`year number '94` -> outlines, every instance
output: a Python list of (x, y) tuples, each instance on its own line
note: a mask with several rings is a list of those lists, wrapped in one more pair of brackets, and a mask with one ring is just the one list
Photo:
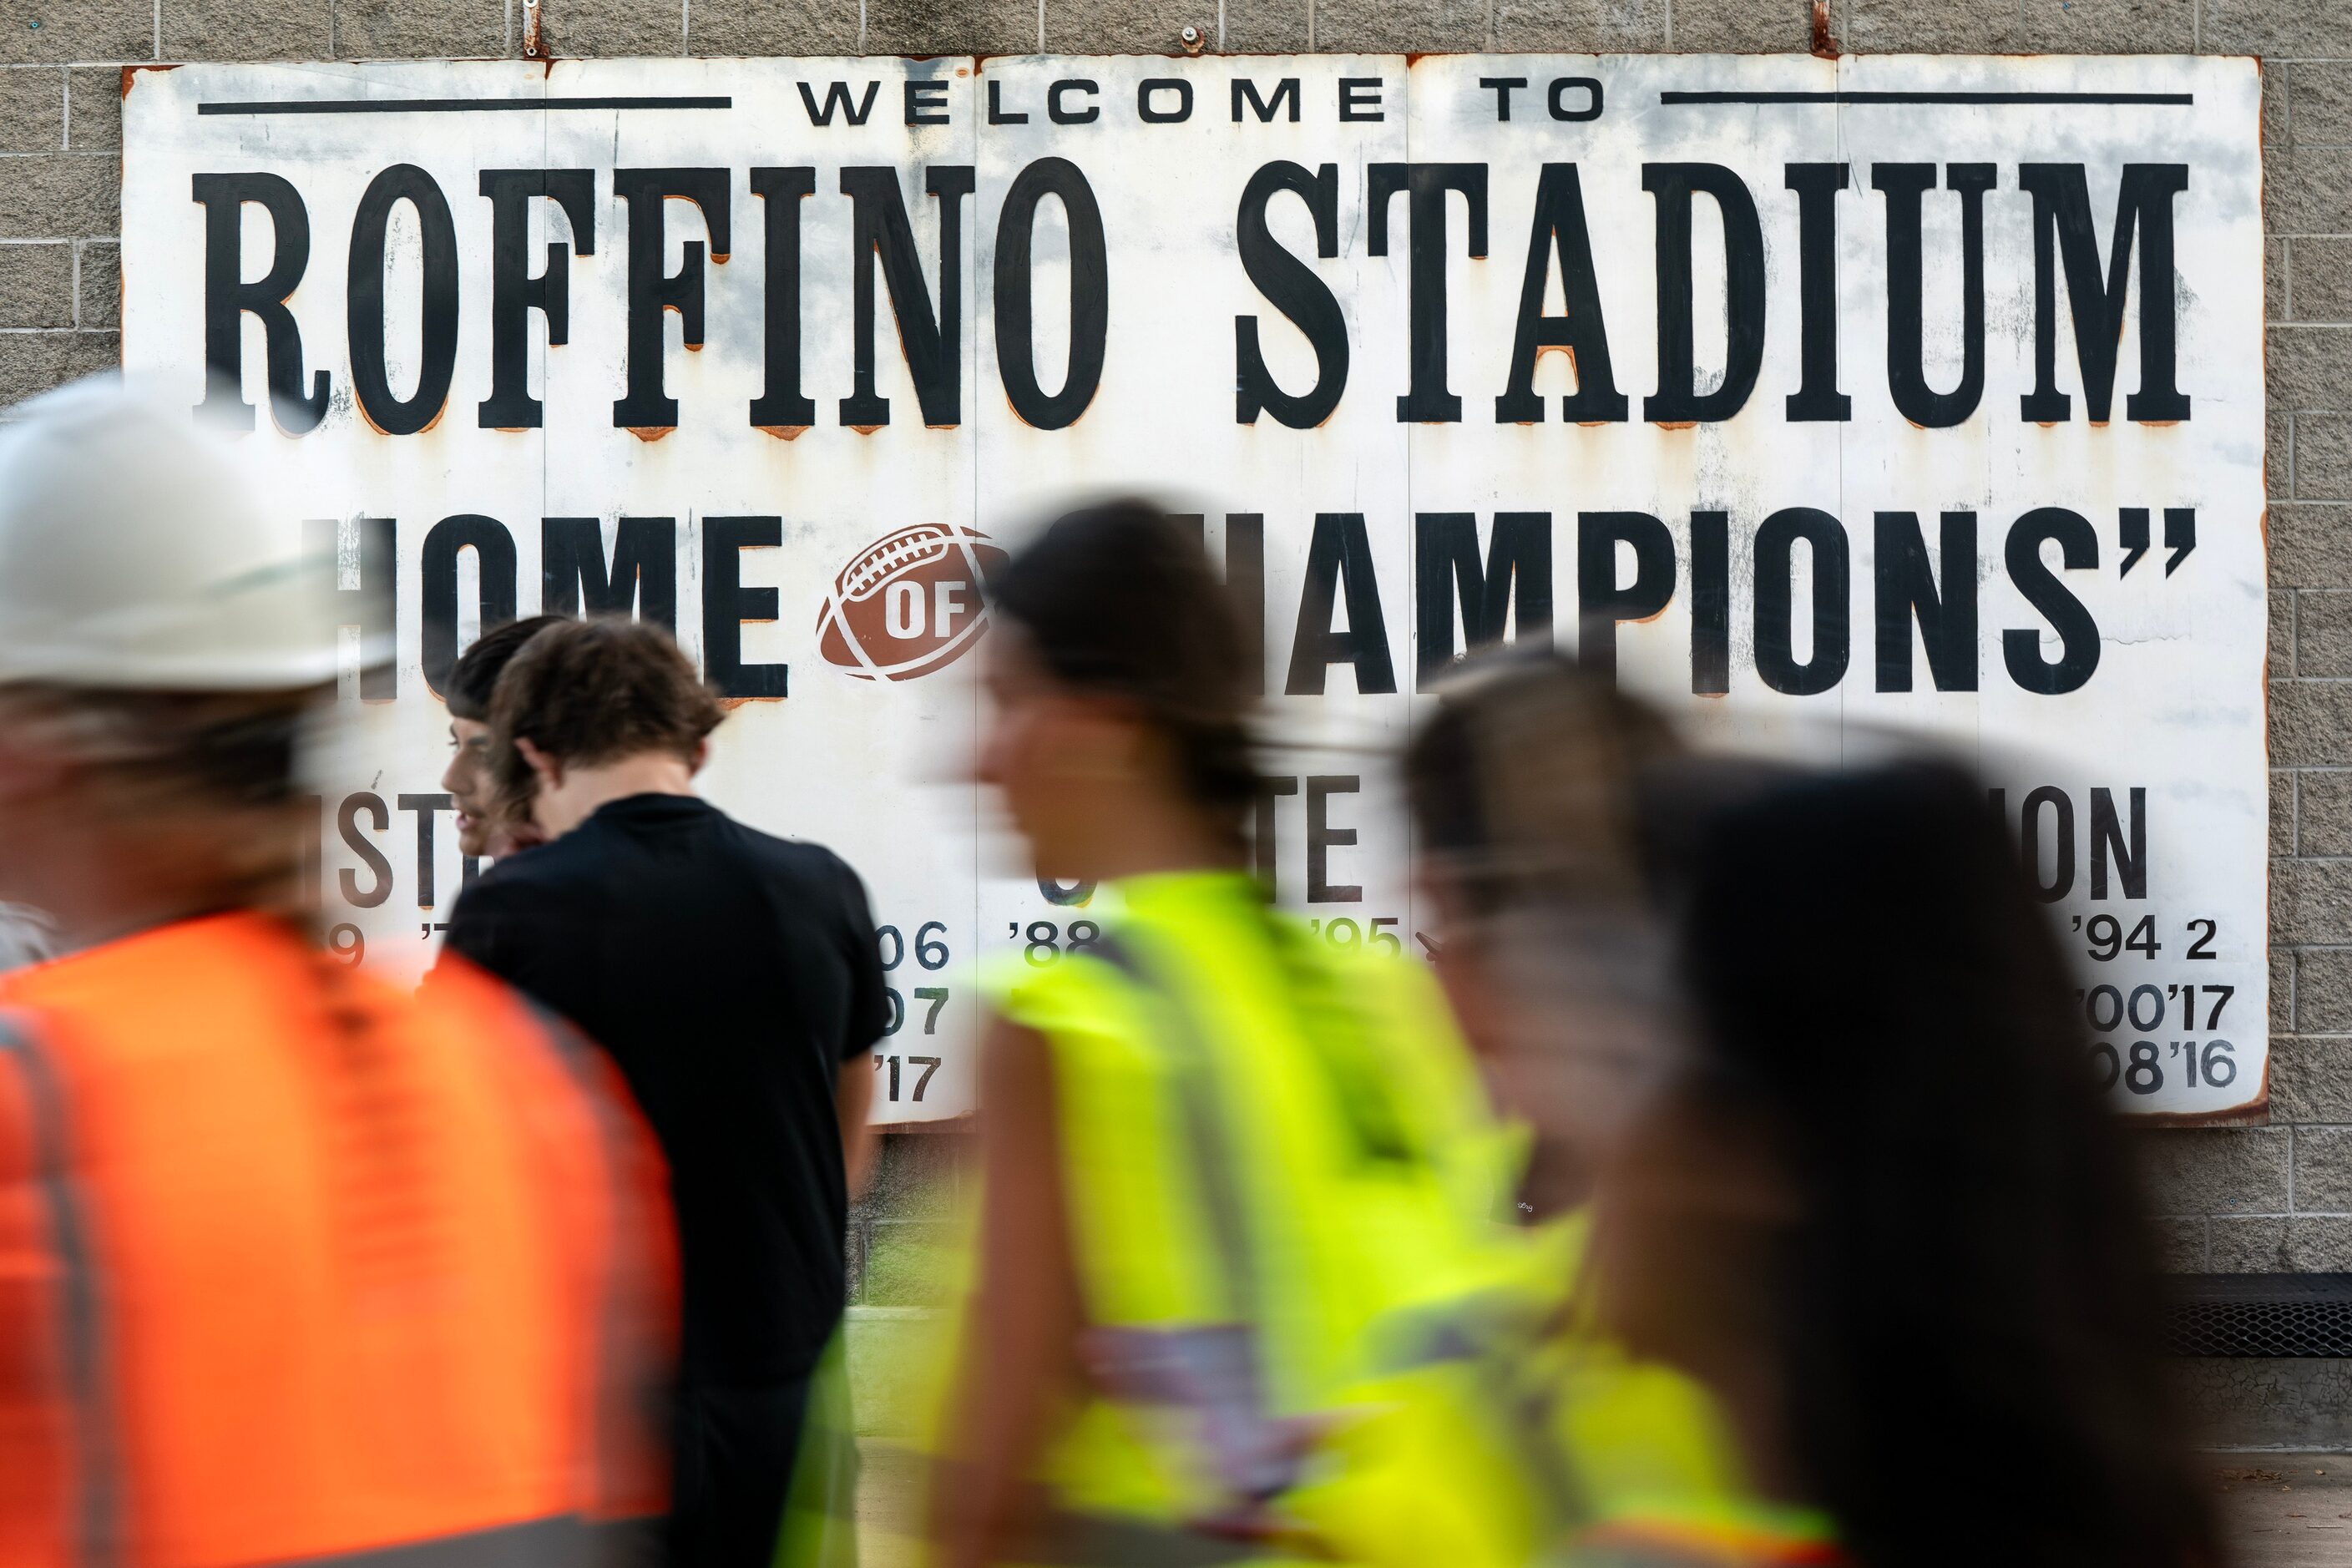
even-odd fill
[[(2086, 956), (2098, 963), (2110, 963), (2127, 953), (2153, 961), (2167, 949), (2158, 934), (2154, 915), (2143, 915), (2126, 930), (2123, 921), (2114, 914), (2072, 917), (2070, 930), (2084, 938)], [(2190, 961), (2213, 961), (2221, 956), (2212, 949), (2218, 934), (2218, 921), (2211, 919), (2193, 919), (2185, 922), (2182, 958)]]

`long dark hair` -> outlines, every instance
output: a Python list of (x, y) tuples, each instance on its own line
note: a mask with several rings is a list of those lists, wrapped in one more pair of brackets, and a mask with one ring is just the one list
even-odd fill
[(1768, 1247), (1762, 1284), (1793, 1482), (1836, 1518), (1845, 1549), (1866, 1567), (2199, 1568), (2220, 1562), (2215, 1532), (2163, 1383), (2156, 1253), (2120, 1129), (2099, 1098), (2066, 961), (1979, 784), (1956, 768), (1909, 763), (1774, 790), (1718, 816), (1696, 871), (1685, 952), (1704, 1045), (1692, 1092), (1742, 1125), (1762, 1128), (1795, 1201)]
[(1062, 514), (1014, 556), (989, 587), (993, 608), (1023, 627), (1039, 658), (1056, 679), (1075, 689), (1125, 699), (1169, 742), (1186, 795), (1201, 809), (1237, 833), (1258, 786), (1245, 722), (1247, 652), (1231, 599), (1208, 567), (1200, 542), (1149, 500), (1124, 498)]

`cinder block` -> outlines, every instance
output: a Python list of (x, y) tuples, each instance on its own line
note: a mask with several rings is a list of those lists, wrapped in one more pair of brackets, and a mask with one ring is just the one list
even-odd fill
[(933, 57), (952, 54), (1031, 54), (1038, 50), (1039, 17), (1037, 0), (866, 0), (866, 52)]
[(2272, 962), (2268, 965), (2267, 1015), (2273, 1033), (2292, 1033), (2298, 989), (2296, 952), (2273, 942)]
[(2283, 79), (2288, 87), (2293, 141), (2302, 147), (2352, 146), (2352, 63), (2338, 61), (2302, 61), (2267, 68), (2265, 77)]
[(1853, 52), (1996, 53), (2033, 51), (2078, 53), (2191, 51), (2195, 35), (2191, 0), (1946, 0), (1940, 4), (1920, 4), (1916, 0), (1843, 0), (1835, 16), (1835, 36), (1842, 47)]
[(2191, 1274), (2206, 1271), (2209, 1221), (2201, 1216), (2168, 1216), (2156, 1219), (2153, 1223), (2161, 1267), (2168, 1273)]
[(2273, 856), (2290, 855), (2295, 852), (2296, 773), (2289, 770), (2271, 770), (2269, 796), (2270, 816), (2269, 851)]
[(2292, 592), (2273, 591), (2269, 594), (2267, 672), (2271, 679), (2291, 677), (2296, 673), (2297, 637), (2296, 609), (2298, 595)]
[(0, 326), (53, 328), (73, 326), (72, 245), (62, 244), (0, 245)]
[(2352, 415), (2314, 412), (2294, 416), (2293, 426), (2293, 494), (2299, 500), (2352, 500)]
[(0, 237), (58, 238), (110, 236), (120, 232), (120, 157), (106, 155), (56, 153), (0, 159)]
[(2352, 3), (2341, 0), (2202, 0), (2201, 48), (2208, 54), (2256, 54), (2275, 58), (2342, 54), (2345, 37), (2352, 35)]
[[(1482, 0), (1316, 0), (1314, 14), (1315, 45), (1318, 51), (1396, 52), (1484, 49), (1487, 41), (1486, 8)], [(1559, 16), (1560, 0), (1524, 0), (1557, 29), (1563, 47), (1577, 47), (1576, 39), (1599, 37), (1599, 5), (1591, 0), (1565, 0), (1573, 16)]]
[(1200, 30), (1205, 46), (1214, 46), (1218, 11), (1214, 0), (1045, 0), (1045, 45), (1048, 51), (1066, 53), (1181, 54), (1181, 29), (1189, 25)]
[(2270, 693), (2270, 725), (2273, 764), (2283, 766), (2352, 765), (2352, 685), (2337, 682), (2295, 681), (2273, 681)]
[(2285, 1271), (2305, 1273), (2352, 1271), (2352, 1221), (2340, 1216), (2298, 1215), (2289, 1218)]
[(112, 149), (121, 147), (122, 67), (78, 68), (68, 71), (68, 146), (76, 151)]
[(2274, 974), (2293, 964), (2295, 1003), (2293, 1018), (2273, 1018), (2273, 1029), (2286, 1035), (2352, 1034), (2352, 949), (2306, 948), (2298, 952), (2273, 952), (2272, 967)]
[(541, 31), (547, 54), (556, 57), (676, 56), (684, 52), (684, 8), (679, 0), (554, 0), (542, 7)]
[(162, 14), (162, 54), (164, 58), (210, 60), (327, 58), (333, 54), (332, 8), (312, 0), (163, 0)]
[(46, 5), (36, 2), (0, 18), (0, 62), (46, 62), (151, 59), (156, 58), (153, 0), (57, 0)]
[(2294, 674), (2306, 677), (2341, 677), (2352, 675), (2352, 592), (2306, 591), (2294, 595)]
[(2267, 234), (2293, 236), (2352, 233), (2352, 161), (2327, 148), (2305, 150), (2291, 145), (2281, 153), (2266, 150), (2263, 195)]
[[(1601, 0), (1601, 51), (1662, 51), (1671, 47), (1672, 0)], [(1545, 33), (1528, 30), (1524, 19), (1515, 24), (1507, 44), (1498, 41), (1505, 36), (1499, 16), (1505, 5), (1497, 0), (1497, 48), (1555, 49), (1559, 45), (1547, 42)]]
[(693, 0), (688, 10), (687, 53), (700, 56), (798, 56), (856, 54), (858, 47), (858, 9), (856, 0)]
[[(500, 58), (511, 52), (509, 5), (520, 11), (519, 0), (336, 0), (333, 11), (336, 58)], [(551, 11), (568, 0), (551, 0)]]
[(1679, 0), (1674, 10), (1674, 47), (1678, 50), (1699, 52), (1803, 52), (1811, 47), (1811, 11), (1804, 0)]
[(2336, 1216), (2295, 1215), (2239, 1219), (2217, 1218), (2211, 1222), (2210, 1273), (2286, 1273), (2336, 1272), (2352, 1268), (2352, 1221)]
[(2266, 324), (2289, 320), (2287, 280), (2289, 268), (2287, 247), (2290, 242), (2283, 239), (2267, 239), (2263, 249), (2264, 318)]
[(2270, 581), (2282, 586), (2315, 586), (2352, 583), (2352, 507), (2276, 504), (2269, 510), (2267, 523)]
[(2105, 53), (2190, 52), (2198, 47), (2194, 0), (2026, 0), (2021, 9), (2021, 47), (2037, 52)]
[[(1668, 47), (1668, 6), (1664, 0), (1495, 0), (1493, 10), (1493, 47), (1497, 50), (1549, 53), (1661, 50)], [(1318, 0), (1318, 21), (1319, 40), (1323, 10)]]
[(2210, 1220), (2207, 1268), (2197, 1271), (2221, 1274), (2280, 1272), (2284, 1270), (2290, 1222), (2286, 1216), (2221, 1217)]
[(2297, 322), (2352, 322), (2352, 239), (2305, 237), (2292, 241), (2292, 319)]
[(2296, 845), (2294, 852), (2304, 856), (2333, 858), (2352, 856), (2352, 771), (2332, 770), (2307, 770), (2288, 775), (2294, 779), (2298, 822)]
[(65, 383), (120, 366), (119, 334), (112, 332), (47, 331), (44, 332), (0, 333), (0, 407), (13, 405)]
[(2294, 1129), (2293, 1208), (2299, 1213), (2341, 1213), (2352, 1210), (2352, 1126), (2304, 1127)]
[(2293, 943), (2352, 943), (2352, 861), (2290, 859), (2273, 862), (2271, 882), (2271, 923), (2273, 941)]
[(1309, 0), (1226, 0), (1224, 10), (1224, 38), (1220, 47), (1226, 53), (1269, 52), (1292, 52), (1307, 49), (1309, 40)]
[(2273, 498), (2292, 494), (2293, 415), (2285, 411), (2266, 408), (2264, 461), (2267, 493)]
[(2267, 377), (2270, 398), (2275, 406), (2291, 409), (2352, 409), (2352, 328), (2327, 326), (2275, 326), (2267, 331)]
[(119, 243), (85, 241), (79, 245), (76, 325), (84, 329), (113, 329), (119, 327), (121, 309), (121, 276)]
[(2150, 1129), (2139, 1134), (2141, 1160), (2155, 1212), (2169, 1215), (2277, 1214), (2287, 1210), (2288, 1142), (2286, 1130), (2264, 1128), (2202, 1129)]
[(40, 152), (62, 149), (64, 142), (65, 72), (53, 67), (0, 68), (0, 152)]
[(2270, 1044), (2271, 1111), (2273, 1124), (2352, 1123), (2352, 1037), (2273, 1037)]

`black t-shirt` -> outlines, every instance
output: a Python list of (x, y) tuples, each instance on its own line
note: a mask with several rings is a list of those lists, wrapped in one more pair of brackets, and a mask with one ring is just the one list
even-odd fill
[(459, 898), (447, 931), (447, 946), (572, 1021), (617, 1060), (668, 1161), (683, 1269), (682, 1356), (687, 1376), (716, 1384), (763, 1384), (806, 1373), (838, 1321), (844, 1305), (846, 1195), (835, 1103), (837, 1071), (881, 1035), (889, 1015), (869, 904), (858, 877), (830, 850), (752, 831), (693, 796), (644, 795), (609, 803), (564, 837), (501, 861)]

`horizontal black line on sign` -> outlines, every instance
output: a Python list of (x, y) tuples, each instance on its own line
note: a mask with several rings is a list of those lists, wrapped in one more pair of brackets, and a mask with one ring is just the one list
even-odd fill
[(2194, 103), (2192, 93), (1842, 90), (1825, 91), (1668, 91), (1660, 93), (1662, 105), (1759, 104), (2052, 105), (2140, 105), (2187, 106)]
[(722, 110), (731, 108), (731, 97), (583, 96), (577, 97), (498, 99), (383, 99), (239, 101), (199, 103), (198, 115), (250, 115), (505, 111), (606, 110)]

